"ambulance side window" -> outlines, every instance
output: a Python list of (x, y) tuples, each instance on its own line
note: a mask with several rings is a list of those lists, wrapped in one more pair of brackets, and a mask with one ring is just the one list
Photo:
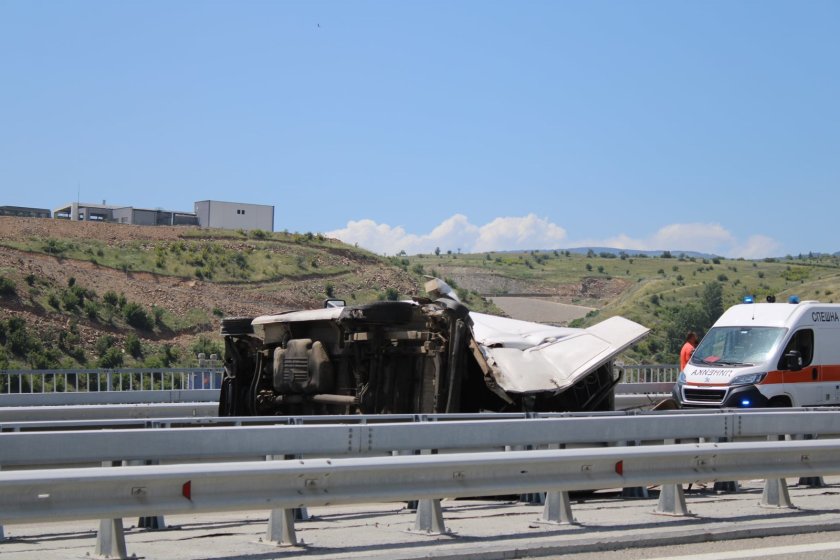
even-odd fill
[(785, 355), (791, 351), (796, 350), (800, 352), (802, 359), (802, 367), (806, 367), (811, 364), (813, 358), (814, 342), (814, 334), (812, 329), (803, 329), (795, 333), (786, 346), (778, 366), (779, 369), (785, 369)]

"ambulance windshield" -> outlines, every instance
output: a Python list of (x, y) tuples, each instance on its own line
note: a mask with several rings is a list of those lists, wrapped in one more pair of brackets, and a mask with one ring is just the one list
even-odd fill
[(771, 356), (773, 351), (786, 332), (786, 328), (772, 327), (713, 327), (705, 336), (693, 354), (691, 363), (695, 365), (746, 366), (759, 364), (768, 360)]

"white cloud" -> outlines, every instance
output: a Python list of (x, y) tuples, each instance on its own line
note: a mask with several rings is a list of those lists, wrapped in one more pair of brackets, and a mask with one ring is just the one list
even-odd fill
[(502, 217), (480, 227), (470, 223), (468, 218), (461, 214), (455, 214), (426, 234), (410, 234), (401, 226), (394, 227), (369, 220), (350, 221), (345, 228), (325, 233), (330, 237), (334, 237), (351, 244), (355, 244), (380, 254), (396, 254), (404, 250), (407, 254), (430, 253), (439, 248), (443, 251), (463, 252), (467, 253), (492, 251), (559, 247), (566, 235), (565, 229), (533, 214), (522, 217)]
[(752, 259), (778, 255), (782, 246), (772, 238), (761, 235), (755, 235), (742, 242), (720, 224), (708, 223), (689, 223), (687, 224), (670, 224), (661, 228), (649, 236), (641, 238), (633, 238), (623, 234), (603, 239), (589, 239), (574, 242), (571, 246), (600, 246), (631, 250), (653, 250), (690, 251), (714, 254), (734, 258), (742, 257)]
[(522, 217), (500, 217), (481, 227), (479, 237), (475, 241), (472, 252), (480, 252), (504, 250), (520, 250), (558, 248), (566, 237), (566, 232), (563, 228), (533, 214)]
[(747, 259), (756, 259), (773, 256), (779, 256), (781, 253), (781, 245), (776, 241), (769, 237), (761, 235), (753, 235), (743, 244), (737, 245), (733, 248), (732, 257), (741, 257)]
[(742, 242), (720, 224), (706, 223), (668, 224), (646, 237), (634, 238), (622, 233), (608, 238), (568, 241), (565, 228), (532, 213), (522, 217), (499, 217), (484, 225), (476, 226), (463, 214), (453, 215), (428, 233), (418, 234), (408, 233), (403, 227), (377, 223), (368, 219), (348, 222), (345, 228), (325, 233), (347, 243), (355, 244), (377, 253), (394, 255), (404, 250), (407, 254), (430, 253), (439, 247), (443, 251), (471, 253), (510, 250), (550, 249), (579, 246), (611, 247), (628, 250), (653, 250), (694, 251), (730, 257), (757, 258), (778, 255), (781, 245), (769, 236), (755, 235)]

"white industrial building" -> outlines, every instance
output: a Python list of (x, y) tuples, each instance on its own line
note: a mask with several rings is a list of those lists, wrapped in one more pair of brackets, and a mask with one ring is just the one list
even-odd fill
[(273, 232), (274, 220), (274, 207), (270, 205), (247, 204), (243, 203), (206, 200), (195, 203), (195, 213), (198, 218), (198, 222), (201, 227), (211, 228), (252, 230), (257, 229)]
[(72, 202), (55, 209), (52, 216), (57, 219), (68, 219), (74, 221), (95, 221), (154, 226), (159, 225), (197, 225), (201, 227), (210, 228), (253, 230), (258, 229), (274, 232), (274, 207), (270, 205), (263, 205), (233, 202), (226, 202), (206, 200), (195, 203), (195, 212), (185, 212), (157, 209), (145, 209), (126, 206), (100, 204)]

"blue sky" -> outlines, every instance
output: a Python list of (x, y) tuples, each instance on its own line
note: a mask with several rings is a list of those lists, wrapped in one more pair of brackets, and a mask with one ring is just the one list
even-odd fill
[(275, 230), (323, 232), (378, 252), (482, 251), (606, 245), (630, 249), (696, 250), (750, 258), (840, 249), (840, 1), (803, 1), (379, 1), (373, 2), (0, 0), (0, 204), (54, 207), (79, 197), (83, 201), (192, 211), (195, 200), (227, 200), (275, 205)]

